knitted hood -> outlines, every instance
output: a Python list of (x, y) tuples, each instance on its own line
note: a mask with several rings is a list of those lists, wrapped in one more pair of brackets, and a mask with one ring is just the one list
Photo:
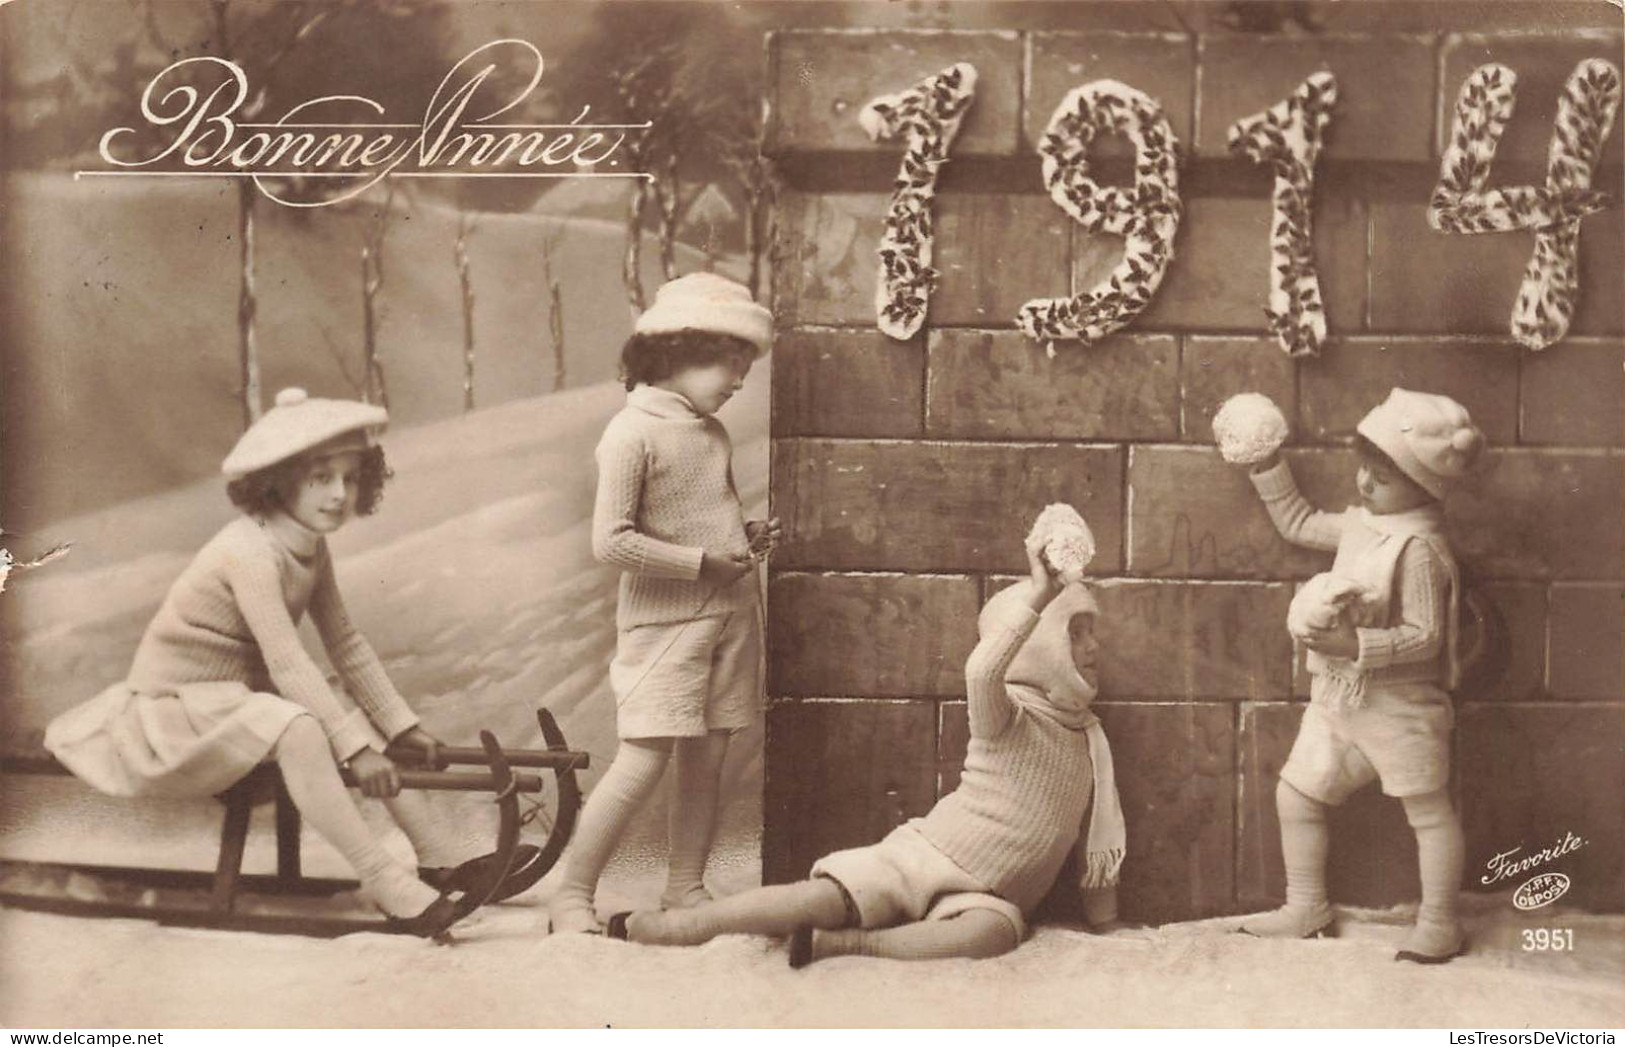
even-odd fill
[[(1091, 806), (1086, 829), (1076, 844), (1080, 887), (1088, 892), (1116, 887), (1126, 852), (1126, 824), (1116, 784), (1112, 751), (1098, 718), (1088, 709), (1098, 690), (1079, 674), (1071, 651), (1070, 622), (1079, 613), (1099, 614), (1098, 604), (1090, 590), (1082, 583), (1069, 584), (1042, 610), (1038, 623), (1006, 670), (1005, 681), (1010, 698), (1037, 715), (1048, 717), (1073, 730), (1082, 730), (1087, 737), (1093, 777)], [(985, 634), (1007, 607), (1030, 599), (1031, 581), (1022, 581), (993, 595), (979, 616), (979, 632)]]
[[(1088, 709), (1098, 690), (1079, 673), (1073, 657), (1070, 630), (1070, 622), (1078, 614), (1098, 614), (1098, 604), (1087, 586), (1076, 583), (1067, 585), (1041, 612), (1038, 623), (1011, 663), (1005, 675), (1005, 682), (1037, 692), (1046, 711), (1072, 728), (1086, 726), (1093, 718)], [(985, 605), (979, 619), (979, 632), (985, 633), (992, 618), (1005, 613), (1004, 609), (1030, 599), (1031, 582), (1024, 580), (997, 593)]]

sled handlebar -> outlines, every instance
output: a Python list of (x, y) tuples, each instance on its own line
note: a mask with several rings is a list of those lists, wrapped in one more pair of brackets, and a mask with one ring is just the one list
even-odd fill
[[(423, 789), (443, 791), (494, 792), (499, 788), (493, 774), (403, 769), (398, 772), (402, 789)], [(522, 793), (535, 793), (543, 790), (542, 780), (534, 775), (518, 774), (513, 776), (513, 788)], [(355, 787), (359, 784), (348, 771), (344, 771), (341, 776), (346, 786)]]
[[(583, 769), (589, 767), (589, 753), (564, 750), (505, 749), (504, 754), (511, 767), (554, 769), (558, 770)], [(483, 748), (454, 746), (441, 746), (438, 750), (442, 764), (489, 766), (489, 758)], [(402, 752), (392, 747), (385, 753), (393, 760), (407, 766), (418, 764), (422, 758), (417, 751)]]

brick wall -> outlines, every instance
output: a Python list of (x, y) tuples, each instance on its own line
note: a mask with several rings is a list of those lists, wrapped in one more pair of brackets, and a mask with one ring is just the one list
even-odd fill
[[(1468, 886), (1495, 852), (1555, 844), (1569, 830), (1589, 842), (1560, 863), (1583, 906), (1625, 907), (1625, 483), (1621, 209), (1585, 221), (1583, 302), (1568, 339), (1539, 355), (1517, 349), (1505, 332), (1532, 235), (1444, 236), (1429, 229), (1424, 214), (1459, 82), (1480, 62), (1504, 61), (1521, 77), (1517, 111), (1498, 154), (1496, 182), (1540, 180), (1558, 87), (1581, 57), (1622, 58), (1620, 33), (1580, 23), (1538, 34), (1511, 23), (1466, 36), (1418, 3), (1352, 33), (1245, 35), (1202, 24), (1192, 31), (806, 31), (777, 35), (769, 46), (772, 146), (786, 176), (775, 287), (772, 500), (789, 533), (770, 575), (765, 874), (772, 882), (800, 877), (819, 853), (871, 841), (954, 786), (967, 739), (962, 671), (980, 602), (1024, 567), (1021, 540), (1036, 510), (1052, 500), (1076, 504), (1097, 533), (1104, 653), (1101, 716), (1112, 739), (1132, 837), (1123, 908), (1132, 919), (1170, 920), (1260, 908), (1283, 895), (1273, 791), (1307, 688), (1282, 622), (1294, 585), (1328, 563), (1279, 540), (1244, 476), (1221, 462), (1211, 445), (1210, 413), (1229, 394), (1254, 389), (1273, 396), (1295, 424), (1290, 457), (1309, 496), (1328, 507), (1353, 501), (1351, 427), (1393, 384), (1444, 392), (1464, 402), (1496, 446), (1486, 473), (1448, 507), (1456, 548), (1509, 627), (1505, 671), (1457, 699), (1456, 784), (1469, 839)], [(1011, 326), (1022, 302), (1087, 286), (1116, 262), (1117, 242), (1089, 238), (1041, 193), (1034, 138), (1068, 88), (1108, 76), (1158, 96), (1188, 153), (1182, 173), (1186, 209), (1171, 268), (1153, 305), (1127, 331), (1086, 350), (1063, 345), (1053, 360)], [(937, 197), (939, 285), (924, 332), (909, 343), (890, 342), (874, 328), (875, 245), (901, 146), (867, 141), (854, 118), (863, 104), (963, 59), (977, 65), (981, 84)], [(1291, 361), (1265, 332), (1270, 174), (1225, 154), (1225, 128), (1283, 97), (1318, 67), (1337, 74), (1342, 98), (1318, 172), (1315, 240), (1333, 339), (1318, 360)], [(1415, 850), (1398, 804), (1370, 792), (1335, 814), (1333, 892), (1344, 903), (1388, 904), (1416, 897)], [(1620, 189), (1621, 131), (1614, 129), (1596, 184)]]

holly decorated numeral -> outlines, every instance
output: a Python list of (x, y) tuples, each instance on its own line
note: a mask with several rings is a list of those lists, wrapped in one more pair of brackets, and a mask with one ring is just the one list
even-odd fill
[(977, 73), (970, 63), (958, 63), (900, 93), (877, 97), (858, 114), (861, 125), (873, 140), (904, 137), (905, 151), (886, 214), (878, 255), (876, 310), (880, 330), (892, 339), (911, 339), (923, 323), (939, 274), (932, 266), (934, 235), (933, 203), (938, 175), (974, 97)]
[(1549, 150), (1546, 185), (1487, 188), (1496, 149), (1516, 102), (1516, 73), (1502, 64), (1486, 64), (1475, 69), (1462, 85), (1455, 110), (1451, 139), (1441, 159), (1440, 176), (1427, 211), (1430, 225), (1440, 232), (1477, 233), (1534, 229), (1536, 242), (1513, 309), (1510, 328), (1514, 339), (1531, 350), (1542, 350), (1565, 337), (1578, 301), (1580, 219), (1612, 206), (1606, 195), (1591, 188), (1593, 167), (1612, 126), (1622, 97), (1620, 68), (1602, 59), (1587, 59), (1576, 66), (1562, 91)]
[[(1020, 308), (1015, 325), (1028, 336), (1046, 343), (1046, 351), (1053, 357), (1055, 340), (1076, 339), (1087, 345), (1131, 323), (1151, 302), (1170, 262), (1182, 210), (1178, 189), (1178, 142), (1159, 104), (1143, 92), (1114, 80), (1098, 80), (1071, 90), (1053, 113), (1039, 146), (1045, 187), (1055, 202), (1091, 234), (1111, 234), (1124, 239), (1124, 257), (1107, 277), (1092, 288), (1068, 298), (1031, 300)], [(1102, 187), (1089, 174), (1088, 152), (1096, 134), (1122, 133), (1135, 147), (1134, 182), (1130, 188)]]
[(1229, 151), (1274, 168), (1269, 296), (1265, 310), (1268, 326), (1285, 352), (1292, 356), (1316, 356), (1327, 338), (1327, 321), (1314, 255), (1312, 207), (1315, 168), (1338, 95), (1336, 79), (1329, 71), (1312, 73), (1289, 97), (1263, 111), (1237, 121), (1228, 130)]

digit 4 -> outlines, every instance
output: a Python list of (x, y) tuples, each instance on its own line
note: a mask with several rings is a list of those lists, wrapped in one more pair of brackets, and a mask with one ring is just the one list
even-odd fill
[(1497, 145), (1516, 102), (1516, 74), (1503, 64), (1486, 64), (1475, 69), (1462, 85), (1456, 106), (1451, 140), (1442, 157), (1440, 176), (1427, 213), (1430, 225), (1440, 232), (1475, 233), (1535, 229), (1535, 244), (1511, 317), (1511, 334), (1520, 344), (1537, 351), (1559, 341), (1568, 331), (1577, 299), (1580, 219), (1612, 205), (1606, 195), (1591, 189), (1593, 167), (1612, 126), (1621, 98), (1621, 70), (1603, 59), (1587, 59), (1577, 65), (1562, 91), (1548, 155), (1547, 184), (1486, 189)]

